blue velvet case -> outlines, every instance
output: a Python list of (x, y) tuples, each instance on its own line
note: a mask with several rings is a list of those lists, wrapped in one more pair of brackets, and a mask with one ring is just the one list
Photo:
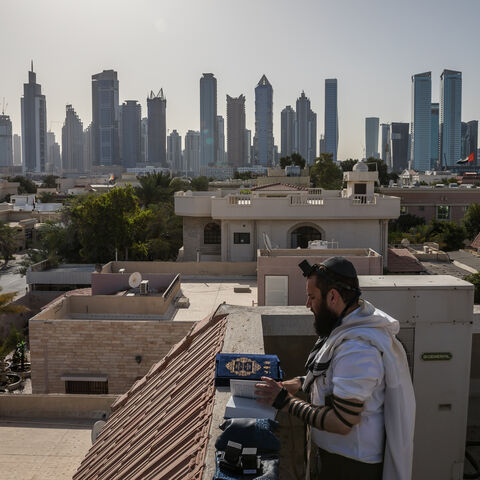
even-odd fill
[(230, 379), (255, 380), (259, 380), (262, 376), (266, 376), (272, 378), (277, 381), (283, 380), (283, 373), (280, 367), (279, 359), (277, 355), (234, 354), (221, 353), (216, 355), (215, 386), (230, 386)]

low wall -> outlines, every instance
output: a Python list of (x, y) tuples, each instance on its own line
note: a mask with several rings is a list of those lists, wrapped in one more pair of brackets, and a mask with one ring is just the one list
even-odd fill
[[(161, 360), (175, 344), (182, 340), (195, 322), (130, 320), (107, 320), (93, 319), (71, 320), (53, 319), (48, 317), (48, 312), (44, 311), (41, 315), (30, 320), (30, 351), (32, 370), (32, 389), (35, 394), (65, 393), (65, 381), (61, 379), (66, 375), (108, 376), (108, 394), (121, 394), (128, 390), (136, 380), (144, 376), (153, 364)], [(130, 301), (137, 298), (123, 297)], [(118, 297), (109, 297), (112, 302)]]
[(76, 395), (54, 394), (45, 395), (39, 394), (2, 394), (0, 397), (0, 418), (62, 418), (95, 419), (107, 418), (110, 413), (110, 408), (117, 397), (116, 395)]
[[(95, 273), (97, 272), (91, 274), (91, 281), (92, 295), (109, 295), (118, 291), (130, 289), (129, 282), (130, 273), (121, 274), (119, 273)], [(165, 291), (171, 284), (175, 278), (175, 274), (171, 273), (146, 273), (142, 275), (142, 280), (149, 280), (149, 288), (157, 290), (161, 292)]]
[(142, 274), (165, 273), (181, 274), (183, 276), (193, 276), (197, 275), (212, 276), (229, 276), (233, 275), (246, 276), (256, 276), (256, 270), (257, 266), (256, 262), (217, 262), (213, 261), (209, 262), (150, 262), (120, 261), (116, 262), (112, 261), (105, 265), (102, 270), (102, 273), (118, 273), (119, 269), (125, 268), (127, 275), (137, 271)]

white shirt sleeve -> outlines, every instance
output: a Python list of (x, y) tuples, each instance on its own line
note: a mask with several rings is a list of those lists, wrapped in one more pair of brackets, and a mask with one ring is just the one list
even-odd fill
[(384, 370), (382, 358), (379, 350), (367, 341), (356, 339), (343, 341), (337, 348), (332, 361), (332, 372), (333, 394), (338, 397), (346, 399), (351, 398), (364, 402), (371, 397), (374, 390), (382, 381), (384, 374)]

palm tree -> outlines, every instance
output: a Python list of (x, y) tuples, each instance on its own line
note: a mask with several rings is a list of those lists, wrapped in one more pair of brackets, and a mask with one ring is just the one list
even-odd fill
[[(7, 378), (5, 370), (5, 357), (17, 346), (19, 333), (12, 324), (11, 332), (5, 337), (0, 345), (0, 385), (7, 383)], [(17, 313), (18, 314), (27, 312), (29, 309), (22, 305), (15, 305), (11, 303), (17, 292), (12, 292), (8, 293), (0, 293), (0, 315), (5, 314)], [(0, 286), (0, 292), (2, 290)]]

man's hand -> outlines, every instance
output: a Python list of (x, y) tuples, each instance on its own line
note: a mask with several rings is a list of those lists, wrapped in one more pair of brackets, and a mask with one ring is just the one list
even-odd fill
[(292, 378), (294, 379), (287, 380), (283, 382), (281, 382), (282, 386), (287, 389), (288, 392), (292, 395), (294, 395), (297, 391), (301, 389), (302, 385), (302, 381), (298, 378)]
[(298, 390), (298, 387), (296, 390), (291, 384), (291, 382), (296, 380), (298, 382), (300, 381), (294, 378), (292, 381), (282, 382), (278, 382), (268, 377), (260, 377), (263, 383), (259, 383), (255, 385), (255, 390), (256, 400), (261, 403), (271, 406), (274, 402), (277, 396), (283, 388), (286, 388), (289, 393), (292, 393), (290, 389), (294, 392)]

